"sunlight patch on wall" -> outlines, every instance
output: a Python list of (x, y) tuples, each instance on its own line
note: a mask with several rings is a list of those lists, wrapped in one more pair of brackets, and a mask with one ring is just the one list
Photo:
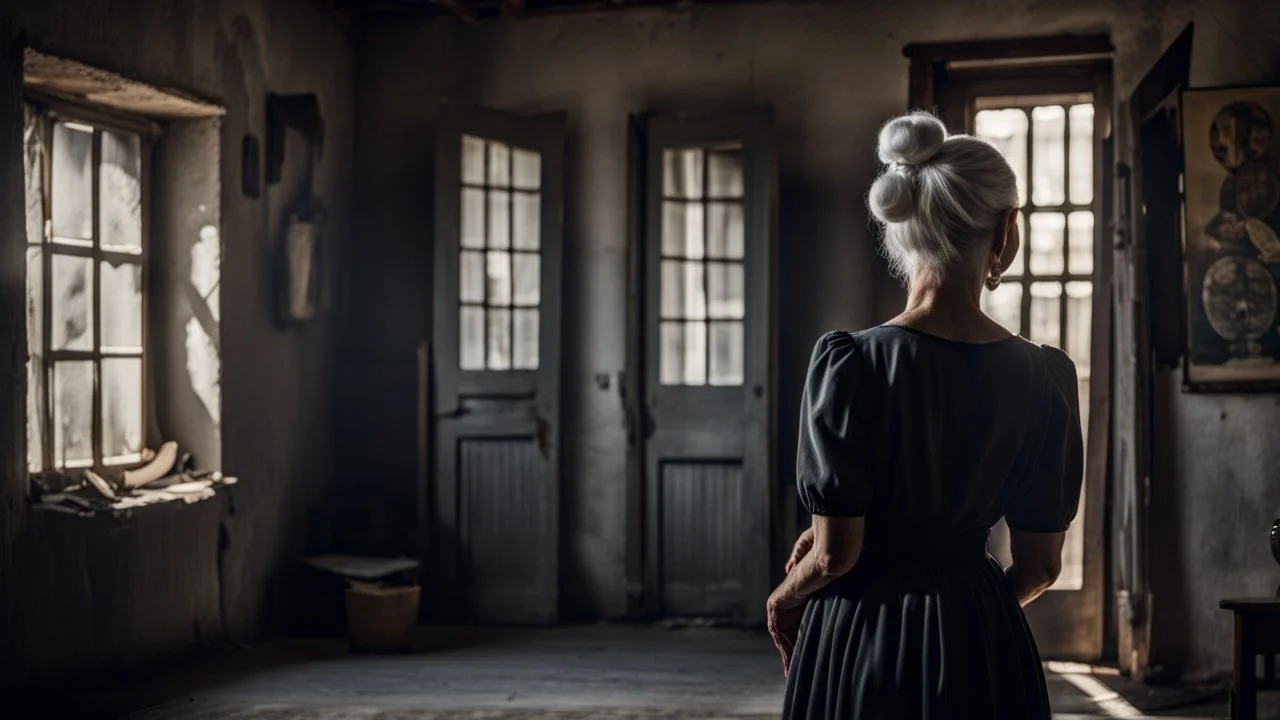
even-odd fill
[(206, 225), (200, 229), (199, 240), (191, 247), (191, 282), (197, 293), (207, 304), (212, 317), (216, 320), (220, 320), (220, 299), (219, 295), (221, 250), (219, 230), (216, 226)]
[(217, 348), (199, 321), (193, 318), (187, 321), (186, 331), (187, 369), (193, 390), (200, 399), (214, 423), (220, 424), (220, 378), (221, 364)]

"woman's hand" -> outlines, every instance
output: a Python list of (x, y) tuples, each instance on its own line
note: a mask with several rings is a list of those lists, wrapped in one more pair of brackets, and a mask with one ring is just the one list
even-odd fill
[(793, 549), (785, 567), (785, 573), (789, 574), (795, 566), (813, 548), (814, 542), (814, 528), (811, 526), (803, 531), (795, 543)]
[(784, 676), (788, 675), (791, 662), (797, 642), (805, 605), (804, 601), (789, 601), (782, 598), (776, 590), (767, 603), (767, 619), (768, 629), (775, 645), (781, 654), (784, 672)]

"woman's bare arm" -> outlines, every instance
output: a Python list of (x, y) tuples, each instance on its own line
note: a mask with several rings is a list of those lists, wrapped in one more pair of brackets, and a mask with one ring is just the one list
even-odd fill
[(813, 518), (813, 546), (792, 568), (770, 598), (770, 605), (780, 608), (795, 607), (802, 604), (816, 592), (852, 569), (860, 556), (863, 541), (864, 519), (815, 516)]
[(1013, 562), (1005, 571), (1021, 606), (1025, 606), (1038, 597), (1054, 583), (1060, 574), (1062, 566), (1061, 556), (1066, 532), (1048, 533), (1027, 532), (1010, 529), (1010, 547)]

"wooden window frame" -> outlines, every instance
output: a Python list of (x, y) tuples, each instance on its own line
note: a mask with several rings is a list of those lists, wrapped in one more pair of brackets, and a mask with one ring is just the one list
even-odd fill
[[(43, 414), (41, 465), (39, 469), (28, 467), (31, 472), (87, 469), (99, 473), (115, 471), (141, 460), (141, 446), (137, 457), (127, 456), (107, 465), (103, 450), (103, 388), (101, 372), (103, 359), (139, 359), (141, 364), (140, 418), (144, 444), (151, 413), (149, 391), (151, 372), (149, 346), (149, 261), (151, 200), (150, 185), (152, 146), (160, 127), (146, 119), (69, 102), (27, 90), (22, 101), (34, 110), (42, 147), (41, 168), (43, 234), (37, 241), (27, 237), (25, 248), (41, 248), (42, 295), (41, 372), (44, 378), (39, 399)], [(92, 161), (91, 166), (92, 237), (90, 246), (54, 243), (52, 231), (52, 175), (53, 129), (60, 122), (93, 127)], [(140, 149), (141, 247), (137, 253), (102, 249), (101, 244), (100, 172), (102, 135), (105, 130), (138, 136)], [(91, 404), (91, 460), (66, 464), (56, 456), (52, 380), (57, 362), (88, 361), (94, 364), (93, 398)], [(93, 264), (93, 291), (90, 310), (93, 327), (93, 342), (89, 350), (52, 350), (52, 265), (54, 256), (89, 258)], [(101, 341), (101, 262), (112, 260), (140, 266), (141, 272), (141, 347), (104, 350)]]

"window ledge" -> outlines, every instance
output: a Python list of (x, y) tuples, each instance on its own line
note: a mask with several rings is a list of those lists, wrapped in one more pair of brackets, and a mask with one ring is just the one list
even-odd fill
[(103, 514), (115, 516), (125, 515), (136, 509), (151, 506), (176, 504), (187, 505), (214, 498), (218, 490), (237, 484), (237, 478), (224, 476), (220, 473), (212, 473), (199, 478), (184, 475), (167, 477), (148, 485), (124, 491), (113, 492), (115, 497), (108, 497), (91, 484), (74, 490), (58, 492), (47, 492), (31, 496), (31, 509), (88, 517)]

